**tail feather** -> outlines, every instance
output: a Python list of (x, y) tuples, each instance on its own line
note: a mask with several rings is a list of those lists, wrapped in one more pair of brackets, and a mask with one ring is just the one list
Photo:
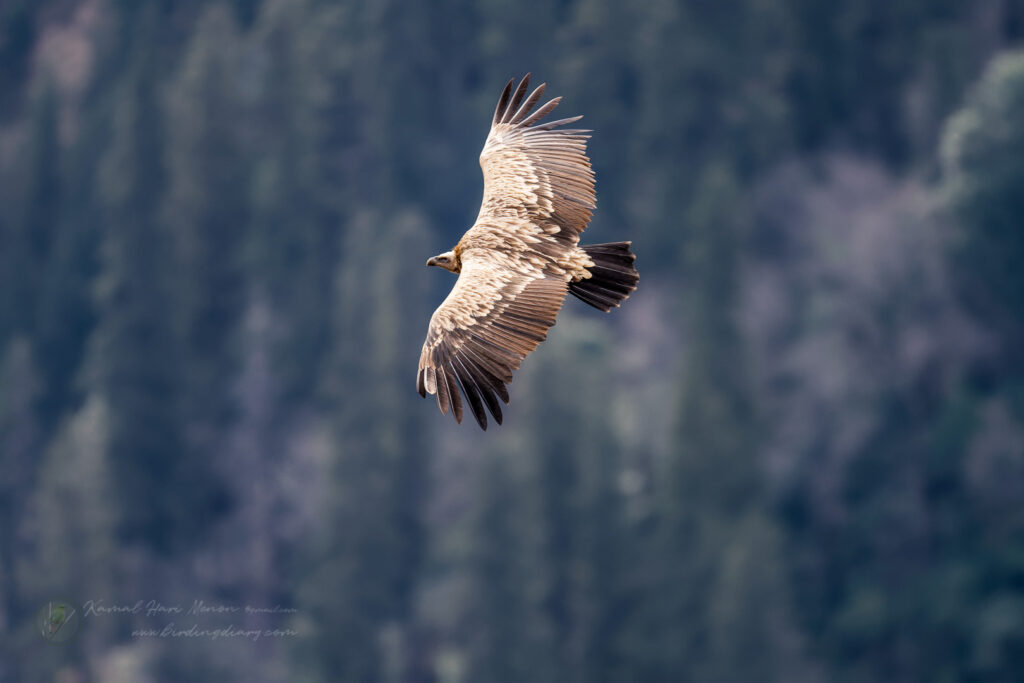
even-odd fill
[(590, 278), (569, 282), (569, 292), (586, 303), (605, 312), (610, 311), (612, 307), (617, 307), (636, 289), (639, 278), (639, 274), (633, 264), (636, 257), (630, 250), (631, 242), (621, 242), (587, 245), (581, 247), (595, 265), (588, 269), (592, 273)]

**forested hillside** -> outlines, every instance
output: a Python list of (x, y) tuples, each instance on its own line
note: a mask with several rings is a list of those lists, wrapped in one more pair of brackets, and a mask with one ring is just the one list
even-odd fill
[[(641, 3), (565, 0), (408, 3), (391, 0), (0, 0), (0, 682), (295, 681), (357, 683), (1018, 682), (1024, 670), (1024, 55), (1024, 3), (1017, 0), (653, 0)], [(501, 87), (528, 72), (563, 99), (559, 115), (585, 114), (599, 205), (583, 241), (633, 240), (641, 287), (608, 317), (569, 300), (547, 340), (517, 373), (503, 427), (459, 426), (414, 392), (415, 368), (430, 315), (455, 279), (424, 260), (451, 247), (476, 216), (483, 184), (477, 160)], [(64, 599), (81, 610), (77, 633), (64, 643), (46, 643), (33, 622), (42, 605)], [(270, 636), (145, 635), (173, 623), (179, 630), (236, 627)], [(193, 607), (256, 607), (235, 612), (152, 612), (149, 605)]]

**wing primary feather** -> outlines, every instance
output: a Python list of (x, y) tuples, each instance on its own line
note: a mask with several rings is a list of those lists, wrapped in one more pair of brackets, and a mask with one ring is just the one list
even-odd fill
[(440, 369), (444, 375), (449, 391), (453, 413), (457, 423), (461, 424), (463, 416), (463, 408), (461, 398), (454, 374), (446, 367), (442, 366)]
[(497, 330), (492, 326), (486, 331), (487, 337), (474, 334), (474, 338), (482, 342), (496, 359), (502, 359), (505, 366), (512, 370), (516, 370), (524, 357), (524, 353), (514, 347), (522, 341), (509, 336), (501, 330)]
[[(510, 350), (514, 352), (520, 359), (524, 358), (532, 351), (532, 347), (524, 335), (519, 334), (516, 330), (511, 330), (497, 323), (492, 323), (488, 330), (488, 334), (493, 337), (496, 342), (500, 342)], [(517, 361), (516, 368), (520, 364)]]
[(514, 114), (510, 121), (511, 124), (519, 124), (522, 120), (536, 104), (545, 90), (547, 84), (541, 84), (536, 88)]
[(503, 415), (500, 404), (490, 392), (484, 394), (489, 409), (497, 424), (501, 425), (503, 421)]
[(503, 90), (497, 105), (493, 119), (493, 124), (498, 124), (503, 116), (509, 99), (514, 81), (514, 79), (510, 79)]
[(526, 127), (538, 121), (555, 109), (561, 100), (561, 96), (554, 98), (543, 105), (520, 124), (522, 127)]
[(456, 354), (452, 361), (452, 366), (456, 376), (460, 383), (469, 403), (474, 416), (481, 428), (486, 432), (487, 426), (487, 421), (486, 416), (478, 387), (472, 373), (467, 369)]
[(435, 369), (435, 374), (439, 375), (436, 379), (436, 390), (438, 405), (442, 413), (446, 415), (451, 406), (451, 398), (446, 376), (443, 367), (439, 367)]
[(512, 375), (507, 369), (498, 362), (491, 358), (489, 358), (483, 350), (478, 349), (476, 344), (467, 344), (459, 351), (467, 356), (471, 356), (474, 363), (484, 372), (494, 379), (494, 381), (511, 381)]
[(504, 383), (500, 383), (495, 386), (495, 389), (499, 396), (506, 405), (510, 404), (510, 399), (507, 388)]
[(520, 82), (513, 95), (511, 101), (507, 107), (502, 118), (501, 123), (505, 124), (510, 123), (514, 112), (516, 112), (524, 96), (529, 85), (530, 74), (528, 72)]
[[(554, 128), (578, 121), (584, 117), (581, 115), (576, 116), (545, 123), (541, 125), (535, 126), (530, 130), (543, 131), (548, 131)], [(590, 132), (583, 129), (572, 129), (568, 130), (560, 131), (561, 133), (574, 135), (578, 132)]]
[(518, 336), (538, 342), (544, 341), (545, 336), (518, 326), (495, 321), (491, 326), (502, 330), (514, 338)]
[(493, 370), (489, 369), (485, 363), (498, 363), (490, 359), (484, 346), (477, 345), (474, 347), (466, 344), (459, 352), (471, 355), (476, 359), (479, 366), (485, 368), (487, 373), (491, 379), (490, 384), (507, 405), (510, 400), (505, 383), (513, 381), (511, 371), (505, 366), (500, 366), (501, 375), (494, 374)]
[(457, 355), (458, 359), (472, 376), (488, 408), (498, 424), (502, 424), (502, 414), (500, 405), (494, 395), (495, 387), (501, 385), (500, 381), (492, 377), (466, 354), (463, 348)]
[(474, 332), (470, 332), (472, 338), (481, 344), (481, 350), (491, 357), (497, 362), (506, 361), (508, 364), (517, 363), (522, 359), (519, 355), (498, 344), (494, 341), (484, 336), (479, 335)]
[(483, 399), (494, 419), (500, 425), (502, 421), (502, 414), (500, 405), (494, 394), (493, 384), (495, 380), (491, 378), (468, 357), (460, 352), (458, 359), (472, 376)]
[(423, 378), (425, 370), (421, 368), (417, 373), (416, 385), (417, 391), (422, 398), (426, 398), (426, 392)]
[(488, 354), (486, 350), (482, 348), (477, 344), (468, 344), (460, 350), (473, 357), (477, 365), (493, 378), (495, 382), (512, 382), (512, 374), (507, 365), (502, 364), (500, 360), (496, 359)]

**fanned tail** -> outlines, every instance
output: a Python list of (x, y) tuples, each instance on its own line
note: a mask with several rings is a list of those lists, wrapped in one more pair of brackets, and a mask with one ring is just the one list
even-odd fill
[(634, 265), (635, 256), (630, 249), (631, 242), (628, 241), (580, 246), (595, 265), (588, 269), (592, 274), (591, 278), (570, 282), (569, 292), (586, 303), (605, 312), (609, 312), (612, 307), (618, 307), (637, 287), (639, 275)]

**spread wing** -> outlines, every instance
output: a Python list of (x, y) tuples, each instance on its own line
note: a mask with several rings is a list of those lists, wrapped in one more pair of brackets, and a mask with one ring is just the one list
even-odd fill
[(502, 92), (480, 160), (484, 177), (484, 197), (476, 223), (460, 241), (462, 269), (456, 285), (432, 317), (419, 364), (416, 387), (421, 396), (434, 393), (443, 414), (451, 410), (459, 423), (464, 415), (460, 387), (479, 425), (486, 430), (485, 404), (499, 425), (503, 416), (497, 398), (509, 403), (506, 385), (524, 358), (544, 340), (563, 303), (580, 233), (585, 229), (595, 206), (594, 178), (585, 150), (589, 131), (559, 127), (579, 120), (579, 116), (546, 123), (537, 123), (556, 107), (561, 98), (555, 98), (531, 113), (544, 91), (543, 83), (526, 98), (530, 75), (525, 76), (513, 93), (511, 80)]
[[(522, 240), (533, 249), (553, 258), (563, 257), (575, 247), (595, 208), (594, 175), (585, 151), (589, 130), (559, 128), (579, 120), (579, 116), (538, 124), (540, 120), (554, 110), (562, 98), (554, 98), (530, 114), (544, 92), (545, 84), (541, 84), (523, 101), (529, 82), (529, 73), (512, 94), (513, 81), (508, 82), (497, 105), (491, 128), (480, 157), (484, 178), (484, 196), (476, 224), (501, 223), (504, 227), (495, 227), (517, 242)], [(509, 218), (521, 219), (512, 223), (493, 220)]]
[(484, 430), (487, 426), (485, 404), (499, 425), (503, 419), (498, 396), (507, 404), (509, 400), (506, 385), (521, 362), (546, 337), (547, 331), (554, 323), (567, 291), (566, 279), (537, 269), (520, 267), (504, 253), (470, 250), (463, 258), (462, 270), (453, 289), (432, 316), (420, 359), (417, 377), (417, 390), (424, 398), (428, 392), (435, 395), (442, 414), (451, 409), (457, 421), (461, 422), (463, 410), (459, 387), (463, 392), (477, 421)]

